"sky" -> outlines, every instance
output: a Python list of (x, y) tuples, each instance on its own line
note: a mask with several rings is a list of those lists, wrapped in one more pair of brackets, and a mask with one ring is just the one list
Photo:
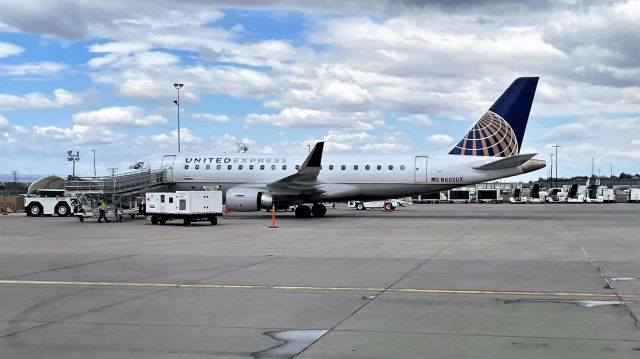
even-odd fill
[[(146, 155), (177, 152), (177, 91), (172, 84), (184, 83), (180, 93), (181, 152), (235, 152), (240, 140), (254, 153), (306, 153), (317, 140), (327, 140), (325, 151), (355, 153), (447, 153), (517, 76), (540, 76), (539, 83), (521, 152), (538, 152), (537, 158), (548, 160), (555, 144), (563, 146), (559, 150), (559, 176), (589, 175), (594, 161), (596, 173), (640, 173), (640, 0), (628, 1), (403, 0), (373, 1), (327, 0), (310, 1), (278, 0), (251, 1), (159, 0), (120, 1), (60, 0), (0, 0), (0, 174), (18, 170), (20, 175), (71, 174), (66, 150), (80, 151), (77, 174), (92, 175), (94, 149), (98, 175), (108, 173), (108, 168), (125, 168)], [(523, 178), (547, 177), (545, 168)]]

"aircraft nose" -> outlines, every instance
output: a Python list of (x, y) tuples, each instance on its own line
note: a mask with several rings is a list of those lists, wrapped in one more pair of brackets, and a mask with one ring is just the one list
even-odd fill
[(530, 159), (520, 166), (522, 169), (524, 174), (525, 173), (531, 172), (545, 167), (546, 167), (546, 163), (544, 160), (534, 159)]

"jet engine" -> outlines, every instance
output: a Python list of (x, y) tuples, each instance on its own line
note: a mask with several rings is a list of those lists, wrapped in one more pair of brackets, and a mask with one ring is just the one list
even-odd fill
[(272, 207), (273, 201), (271, 194), (263, 192), (256, 188), (240, 187), (236, 187), (228, 190), (226, 194), (226, 199), (227, 207), (232, 211), (244, 212), (255, 211), (262, 209), (269, 209)]

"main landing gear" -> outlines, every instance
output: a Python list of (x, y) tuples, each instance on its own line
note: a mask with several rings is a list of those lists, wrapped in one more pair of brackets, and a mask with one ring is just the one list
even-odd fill
[(313, 215), (315, 217), (323, 217), (326, 213), (327, 209), (323, 204), (315, 203), (311, 208), (306, 205), (298, 205), (295, 210), (295, 214), (297, 218), (309, 218)]

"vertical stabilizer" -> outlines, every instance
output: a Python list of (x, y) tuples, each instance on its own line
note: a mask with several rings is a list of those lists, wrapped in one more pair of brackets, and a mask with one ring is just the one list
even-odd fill
[(508, 157), (519, 153), (524, 135), (539, 77), (523, 77), (515, 80), (473, 127), (468, 133), (449, 153), (457, 155)]

